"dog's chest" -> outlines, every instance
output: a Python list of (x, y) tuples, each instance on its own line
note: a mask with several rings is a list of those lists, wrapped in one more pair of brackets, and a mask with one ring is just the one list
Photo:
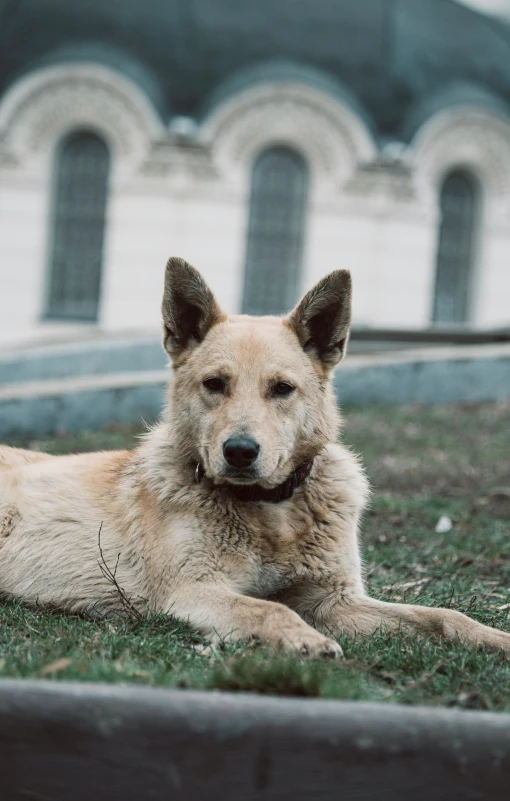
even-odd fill
[(230, 558), (226, 560), (227, 571), (237, 590), (247, 594), (263, 597), (272, 595), (303, 579), (319, 578), (331, 570), (335, 557), (331, 541), (325, 542), (319, 531), (307, 522), (290, 518), (282, 511), (272, 512), (269, 521), (259, 519), (256, 526), (245, 527), (244, 536), (232, 536), (229, 541), (233, 547), (228, 549)]
[(285, 558), (274, 558), (270, 560), (260, 554), (249, 552), (243, 561), (242, 584), (241, 591), (252, 596), (265, 597), (275, 594), (294, 583), (299, 572), (299, 564), (290, 554)]

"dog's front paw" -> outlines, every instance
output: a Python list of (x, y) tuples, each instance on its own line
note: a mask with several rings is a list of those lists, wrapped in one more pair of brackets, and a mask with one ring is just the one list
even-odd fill
[(280, 645), (287, 651), (297, 652), (301, 657), (308, 658), (323, 658), (338, 659), (343, 657), (343, 652), (341, 646), (334, 641), (311, 629), (305, 632), (283, 631), (280, 637)]

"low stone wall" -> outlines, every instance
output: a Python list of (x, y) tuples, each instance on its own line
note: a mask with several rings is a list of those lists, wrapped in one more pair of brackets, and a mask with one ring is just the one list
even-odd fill
[(112, 373), (158, 370), (166, 367), (168, 359), (162, 347), (161, 339), (153, 335), (146, 336), (92, 339), (76, 342), (18, 349), (13, 351), (0, 351), (0, 388), (6, 385), (91, 375), (104, 375)]
[(498, 345), (456, 346), (404, 351), (387, 354), (348, 357), (335, 374), (335, 387), (339, 403), (356, 405), (373, 404), (426, 404), (471, 403), (487, 401), (510, 401), (510, 343)]
[(143, 420), (150, 422), (156, 420), (162, 408), (165, 387), (169, 376), (168, 371), (156, 371), (102, 376), (97, 376), (12, 385), (0, 391), (0, 440), (35, 438), (61, 432), (74, 432), (99, 429), (111, 423), (136, 424)]
[[(335, 373), (335, 389), (340, 404), (435, 404), (510, 400), (510, 344), (495, 345), (456, 346), (426, 350), (413, 350), (381, 355), (349, 356)], [(76, 431), (99, 428), (112, 422), (134, 424), (143, 419), (149, 422), (157, 419), (163, 402), (164, 390), (170, 374), (168, 368), (161, 370), (134, 369), (132, 364), (129, 372), (110, 372), (106, 374), (77, 375), (41, 381), (25, 380), (18, 383), (4, 383), (0, 388), (0, 440), (35, 438), (61, 431)]]
[(319, 700), (287, 699), (231, 694), (47, 682), (2, 680), (0, 684), (0, 737), (2, 745), (2, 769), (0, 773), (0, 797), (4, 799), (51, 799), (55, 801), (140, 801), (144, 799), (252, 801), (332, 801), (432, 801), (508, 801), (510, 783), (510, 715)]

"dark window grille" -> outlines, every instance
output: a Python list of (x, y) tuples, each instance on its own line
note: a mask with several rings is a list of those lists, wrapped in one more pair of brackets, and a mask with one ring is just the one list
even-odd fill
[(287, 147), (277, 146), (265, 150), (258, 156), (253, 167), (243, 303), (242, 309), (245, 314), (281, 314), (291, 309), (297, 300), (300, 288), (301, 271), (308, 187), (308, 168), (305, 160), (299, 153)]
[(101, 282), (103, 247), (110, 157), (107, 145), (100, 137), (91, 132), (81, 131), (72, 134), (65, 139), (59, 148), (56, 163), (53, 211), (53, 236), (46, 315), (50, 319), (60, 319), (90, 321), (97, 321)]
[(435, 292), (433, 314), (433, 321), (439, 323), (463, 323), (468, 321), (471, 283), (474, 259), (475, 239), (479, 222), (479, 193), (475, 182), (471, 175), (462, 170), (455, 170), (448, 175), (442, 186), (440, 203), (441, 207), (441, 217), (437, 255)]

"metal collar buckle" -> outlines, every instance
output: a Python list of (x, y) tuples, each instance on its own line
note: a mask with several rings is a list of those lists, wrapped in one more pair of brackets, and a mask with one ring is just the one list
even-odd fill
[(200, 483), (202, 479), (205, 474), (205, 471), (203, 467), (200, 462), (196, 464), (195, 475), (195, 483), (198, 484)]

